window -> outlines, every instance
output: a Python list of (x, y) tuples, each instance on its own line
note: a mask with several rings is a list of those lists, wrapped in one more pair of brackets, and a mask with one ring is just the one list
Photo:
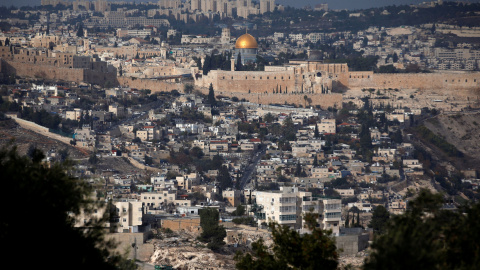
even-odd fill
[(296, 215), (280, 215), (279, 220), (282, 221), (292, 220), (296, 220)]
[(126, 222), (127, 221), (125, 217), (123, 220), (123, 222)]

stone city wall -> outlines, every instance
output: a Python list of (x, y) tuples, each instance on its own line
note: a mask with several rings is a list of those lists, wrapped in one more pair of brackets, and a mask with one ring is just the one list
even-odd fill
[(78, 83), (84, 82), (102, 85), (108, 81), (114, 85), (117, 85), (116, 74), (112, 72), (101, 72), (78, 68), (66, 68), (49, 65), (36, 64), (32, 63), (22, 63), (5, 59), (1, 59), (6, 73), (11, 74), (16, 74), (17, 76), (29, 78), (38, 78), (51, 80), (66, 81)]
[(56, 80), (69, 81), (79, 83), (84, 81), (84, 69), (79, 69), (61, 68), (53, 66), (27, 63), (23, 63), (2, 59), (4, 63), (5, 71), (10, 74), (16, 74), (17, 76), (31, 78), (41, 78), (45, 79)]
[[(284, 103), (300, 105), (309, 107), (312, 106), (314, 107), (318, 105), (323, 109), (327, 109), (328, 107), (332, 107), (341, 108), (343, 99), (342, 94), (333, 93), (331, 94), (301, 94), (303, 93), (295, 94), (275, 94), (269, 93), (265, 94), (261, 94), (238, 92), (234, 92), (218, 90), (215, 90), (215, 94), (230, 97), (237, 97), (239, 100), (244, 99), (250, 102), (255, 103), (268, 105), (269, 104), (286, 104)], [(209, 89), (205, 88), (198, 89), (205, 94), (208, 94), (208, 90)], [(307, 96), (307, 101), (305, 101), (304, 96)]]
[(183, 91), (183, 83), (175, 83), (159, 80), (147, 79), (143, 79), (124, 77), (118, 77), (117, 79), (120, 86), (129, 87), (139, 89), (150, 89), (153, 93), (160, 92), (165, 91), (163, 92), (168, 92), (174, 90)]
[(248, 93), (272, 93), (278, 91), (290, 93), (296, 90), (295, 75), (293, 70), (279, 71), (270, 72), (266, 71), (230, 71), (212, 70), (206, 77), (205, 75), (200, 79), (196, 80), (196, 85), (202, 87), (208, 88), (211, 83), (215, 90), (219, 90)]
[(467, 89), (476, 89), (480, 88), (480, 72), (444, 73), (421, 73), (379, 74), (371, 72), (350, 72), (347, 74), (340, 74), (338, 77), (339, 82), (349, 88), (365, 88), (386, 89), (390, 88), (409, 89), (448, 89), (452, 90)]

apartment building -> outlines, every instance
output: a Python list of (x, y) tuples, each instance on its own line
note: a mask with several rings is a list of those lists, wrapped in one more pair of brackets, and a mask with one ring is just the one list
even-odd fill
[(281, 225), (286, 225), (298, 230), (305, 229), (305, 223), (303, 219), (305, 214), (311, 211), (319, 215), (318, 221), (322, 229), (331, 230), (334, 235), (339, 235), (341, 220), (341, 199), (326, 199), (313, 197), (311, 192), (299, 191), (297, 187), (281, 187), (280, 191), (255, 191), (256, 203), (258, 207), (256, 214), (259, 223), (273, 221)]
[(317, 123), (318, 130), (320, 133), (327, 134), (335, 134), (336, 132), (336, 124), (335, 119), (322, 119), (320, 123)]
[(260, 206), (261, 210), (257, 213), (258, 221), (259, 223), (272, 221), (282, 225), (286, 225), (296, 229), (300, 229), (301, 224), (296, 223), (301, 215), (301, 208), (297, 207), (297, 200), (300, 205), (300, 198), (297, 197), (298, 193), (298, 188), (282, 187), (280, 191), (255, 191), (256, 203)]
[(138, 227), (142, 225), (143, 211), (142, 202), (135, 200), (124, 200), (120, 201), (114, 201), (113, 205), (115, 208), (114, 223), (116, 226), (116, 232), (120, 233), (124, 232), (133, 233), (139, 232)]

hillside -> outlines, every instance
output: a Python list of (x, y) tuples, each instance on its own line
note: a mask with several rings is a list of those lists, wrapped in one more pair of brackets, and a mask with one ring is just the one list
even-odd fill
[(63, 142), (55, 140), (34, 132), (21, 127), (11, 119), (4, 120), (0, 120), (0, 146), (5, 146), (12, 142), (17, 148), (20, 155), (26, 154), (30, 145), (34, 145), (45, 153), (47, 153), (52, 150), (59, 150), (68, 149), (70, 158), (77, 159), (88, 157), (88, 152), (82, 149), (77, 148)]
[(476, 112), (472, 113), (467, 113), (445, 114), (439, 115), (429, 119), (423, 123), (429, 130), (438, 135), (457, 149), (464, 154), (464, 158), (456, 158), (450, 157), (458, 169), (466, 169), (470, 168), (480, 170), (480, 157), (479, 153), (480, 147), (480, 112)]

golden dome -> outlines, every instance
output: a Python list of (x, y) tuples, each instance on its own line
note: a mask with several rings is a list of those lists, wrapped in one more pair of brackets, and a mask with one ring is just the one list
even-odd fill
[(235, 44), (235, 48), (238, 49), (257, 49), (258, 47), (258, 45), (254, 37), (251, 35), (247, 33), (238, 38)]

